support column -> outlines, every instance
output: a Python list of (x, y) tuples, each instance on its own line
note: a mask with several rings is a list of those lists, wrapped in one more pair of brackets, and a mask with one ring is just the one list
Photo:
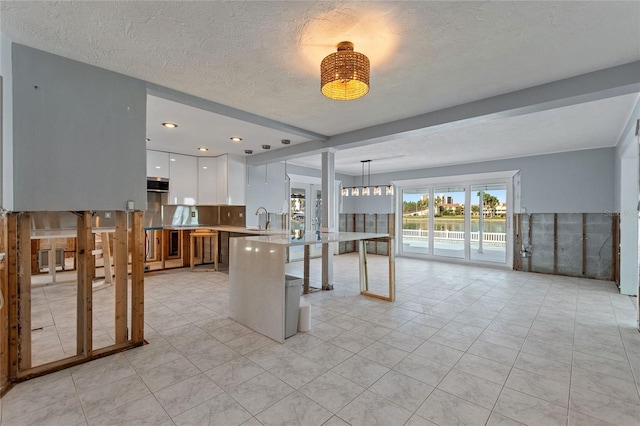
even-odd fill
[[(335, 149), (329, 149), (326, 151), (322, 152), (322, 221), (321, 232), (337, 232), (336, 222), (335, 199)], [(333, 290), (333, 261), (334, 247), (331, 243), (322, 245), (322, 290)]]
[(479, 193), (479, 223), (478, 236), (479, 240), (478, 253), (483, 253), (483, 237), (484, 215), (483, 209), (484, 199), (484, 191), (481, 189)]

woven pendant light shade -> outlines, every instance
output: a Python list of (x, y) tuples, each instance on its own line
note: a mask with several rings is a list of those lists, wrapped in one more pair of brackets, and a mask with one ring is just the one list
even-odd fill
[(321, 90), (324, 96), (336, 100), (350, 100), (357, 99), (367, 94), (369, 90), (370, 65), (369, 60), (366, 56), (358, 52), (353, 51), (353, 43), (349, 42), (341, 42), (337, 48), (338, 51), (329, 55), (322, 60), (321, 67)]

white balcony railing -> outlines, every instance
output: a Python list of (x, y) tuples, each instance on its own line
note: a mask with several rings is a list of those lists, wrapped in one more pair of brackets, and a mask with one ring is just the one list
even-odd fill
[[(434, 240), (464, 241), (465, 235), (465, 231), (434, 231)], [(429, 230), (422, 230), (402, 229), (402, 235), (404, 240), (428, 240), (429, 236)], [(483, 243), (491, 243), (506, 244), (506, 233), (495, 233), (483, 232)], [(471, 242), (479, 242), (479, 231), (470, 232)]]

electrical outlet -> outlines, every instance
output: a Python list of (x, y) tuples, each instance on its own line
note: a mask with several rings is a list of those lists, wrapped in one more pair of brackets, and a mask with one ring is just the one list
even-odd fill
[(195, 218), (196, 214), (196, 212), (194, 211), (191, 212), (191, 217), (194, 218)]
[(241, 218), (245, 216), (244, 215), (241, 211), (239, 214), (240, 219)]
[(105, 212), (105, 219), (111, 219), (111, 212)]

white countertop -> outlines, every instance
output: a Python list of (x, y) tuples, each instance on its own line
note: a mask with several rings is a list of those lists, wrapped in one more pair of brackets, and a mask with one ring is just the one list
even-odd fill
[(218, 225), (207, 228), (210, 229), (215, 230), (220, 232), (239, 233), (251, 235), (284, 235), (288, 234), (288, 230), (270, 230), (260, 229), (256, 227), (242, 227), (226, 225)]
[[(38, 239), (77, 238), (77, 229), (60, 229), (50, 230), (39, 229), (37, 230), (31, 230), (30, 239)], [(96, 234), (101, 233), (111, 233), (115, 232), (115, 227), (106, 227), (102, 228), (92, 228), (92, 233)]]
[(225, 225), (197, 225), (173, 226), (169, 225), (162, 228), (172, 230), (209, 230), (222, 232), (237, 233), (251, 235), (278, 235), (288, 232), (285, 230), (270, 230), (260, 229), (256, 227), (245, 227)]
[(284, 233), (280, 230), (278, 234), (270, 235), (264, 235), (248, 237), (237, 237), (248, 242), (269, 243), (270, 244), (288, 246), (295, 246), (330, 243), (345, 241), (350, 241), (371, 239), (387, 237), (390, 234), (382, 233), (348, 232), (320, 233), (319, 237), (314, 233), (310, 234), (306, 234), (301, 238), (297, 239), (292, 237), (290, 233)]

